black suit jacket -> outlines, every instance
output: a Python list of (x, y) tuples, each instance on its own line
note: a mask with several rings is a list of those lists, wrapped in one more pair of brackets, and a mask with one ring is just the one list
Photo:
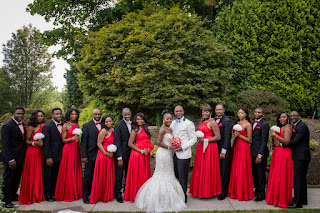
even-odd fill
[[(24, 138), (23, 137), (19, 127), (16, 122), (12, 119), (6, 123), (2, 126), (1, 131), (1, 137), (2, 151), (0, 159), (4, 162), (8, 162), (11, 160), (15, 159), (15, 161), (23, 161), (24, 159), (27, 146)], [(24, 132), (26, 136), (26, 129), (24, 129)]]
[(122, 118), (122, 120), (118, 122), (115, 126), (114, 131), (114, 143), (117, 147), (116, 156), (116, 158), (121, 157), (125, 161), (129, 160), (130, 152), (131, 150), (129, 146), (128, 147), (128, 142), (130, 135), (128, 128), (124, 120)]
[(88, 158), (89, 161), (93, 161), (96, 160), (97, 152), (98, 152), (97, 141), (98, 136), (99, 132), (93, 120), (91, 120), (83, 125), (82, 132), (83, 132), (81, 140), (81, 157), (84, 158)]
[(220, 120), (218, 125), (219, 125), (220, 132), (221, 138), (218, 142), (218, 148), (220, 154), (222, 148), (226, 149), (227, 151), (228, 152), (231, 148), (232, 127), (232, 123), (230, 119), (227, 116), (223, 115)]
[(295, 160), (311, 160), (310, 149), (309, 147), (310, 133), (308, 128), (307, 125), (300, 120), (297, 124), (293, 131), (291, 140), (288, 146), (292, 149), (292, 159)]
[(44, 125), (42, 133), (46, 136), (45, 137), (43, 141), (43, 145), (44, 157), (46, 159), (51, 158), (55, 161), (60, 161), (62, 156), (63, 143), (62, 140), (59, 130), (58, 130), (56, 125), (52, 119), (50, 122), (45, 125)]
[(269, 151), (267, 145), (269, 137), (269, 133), (270, 127), (266, 120), (263, 117), (253, 131), (252, 135), (251, 154), (253, 157), (257, 157), (259, 153), (260, 154), (264, 156), (262, 157), (268, 157), (269, 153)]

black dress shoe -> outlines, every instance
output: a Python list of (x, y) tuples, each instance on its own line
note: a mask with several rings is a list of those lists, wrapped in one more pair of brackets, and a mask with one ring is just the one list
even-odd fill
[(264, 198), (258, 196), (253, 200), (256, 202), (260, 202), (264, 200)]
[(291, 204), (286, 207), (288, 208), (292, 208), (290, 209), (295, 208), (303, 208), (302, 205), (298, 205), (294, 203)]
[(14, 204), (10, 202), (11, 203), (7, 203), (3, 206), (6, 208), (14, 208), (16, 206)]
[(218, 200), (223, 200), (227, 197), (226, 196), (222, 195), (219, 195)]
[(83, 198), (83, 203), (88, 204), (90, 204), (89, 198)]
[(117, 197), (117, 202), (122, 203), (124, 202), (122, 196), (118, 196), (120, 197)]

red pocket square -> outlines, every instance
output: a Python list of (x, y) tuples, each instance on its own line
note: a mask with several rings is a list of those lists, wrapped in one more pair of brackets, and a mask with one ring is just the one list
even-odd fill
[(254, 128), (259, 129), (260, 129), (260, 126), (257, 126)]

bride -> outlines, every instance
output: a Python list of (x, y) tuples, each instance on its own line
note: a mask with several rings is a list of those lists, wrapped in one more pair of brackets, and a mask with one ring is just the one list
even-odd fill
[(185, 203), (185, 195), (181, 186), (179, 182), (176, 178), (174, 173), (173, 160), (173, 151), (174, 147), (171, 143), (173, 136), (170, 126), (172, 122), (172, 115), (167, 109), (162, 112), (163, 121), (163, 125), (161, 126), (157, 140), (157, 146), (159, 146), (156, 155), (156, 166), (155, 171), (152, 177), (146, 182), (142, 185), (137, 194), (135, 200), (135, 205), (137, 208), (145, 210), (147, 212), (164, 212), (181, 211), (187, 207)]

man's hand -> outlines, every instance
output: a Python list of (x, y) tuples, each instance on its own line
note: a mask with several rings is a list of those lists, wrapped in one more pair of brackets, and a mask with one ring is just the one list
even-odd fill
[(46, 158), (46, 164), (51, 167), (53, 164), (53, 159), (52, 158), (48, 158), (47, 160)]
[(258, 158), (258, 156), (255, 161), (256, 164), (260, 164), (262, 162), (262, 158)]
[(10, 161), (9, 164), (9, 168), (12, 169), (16, 169), (16, 161), (14, 160), (12, 161)]
[(117, 161), (117, 165), (120, 169), (121, 168), (125, 165), (124, 164), (122, 159)]
[(88, 158), (82, 158), (82, 162), (85, 164), (89, 163), (88, 162)]
[(220, 153), (219, 159), (225, 159), (226, 154)]
[(175, 147), (174, 151), (182, 151), (182, 149), (181, 145), (179, 145)]

